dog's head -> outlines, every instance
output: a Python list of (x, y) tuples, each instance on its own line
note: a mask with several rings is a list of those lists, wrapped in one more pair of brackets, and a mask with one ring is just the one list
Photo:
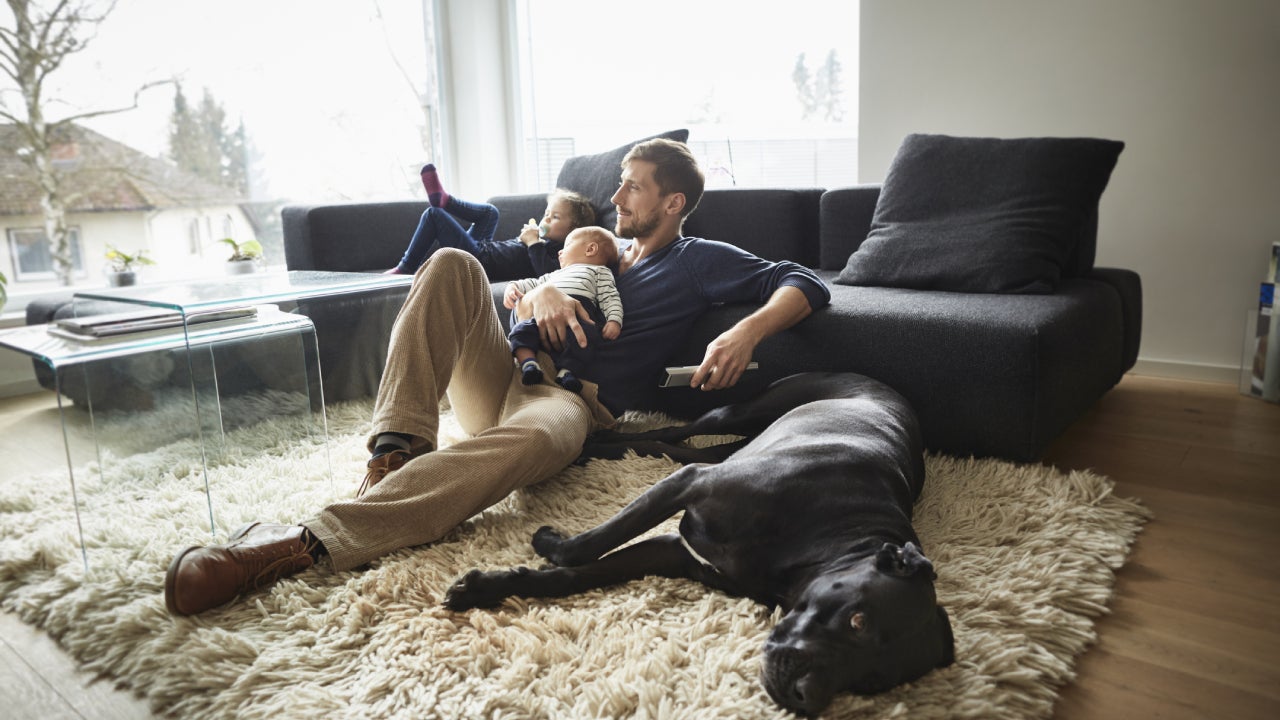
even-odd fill
[(808, 716), (821, 712), (840, 691), (871, 695), (919, 678), (931, 670), (954, 662), (954, 639), (946, 611), (937, 605), (933, 582), (936, 576), (932, 564), (915, 544), (908, 542), (904, 548), (887, 542), (878, 552), (855, 563), (852, 567), (819, 576), (804, 589), (798, 601), (773, 630), (765, 645), (763, 682), (771, 697), (785, 708)]

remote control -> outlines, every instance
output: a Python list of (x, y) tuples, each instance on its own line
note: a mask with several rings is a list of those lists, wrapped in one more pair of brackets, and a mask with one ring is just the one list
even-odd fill
[[(695, 365), (688, 366), (675, 366), (666, 368), (662, 379), (658, 387), (689, 387), (692, 378), (699, 366)], [(750, 362), (746, 368), (747, 372), (758, 369), (758, 362)]]

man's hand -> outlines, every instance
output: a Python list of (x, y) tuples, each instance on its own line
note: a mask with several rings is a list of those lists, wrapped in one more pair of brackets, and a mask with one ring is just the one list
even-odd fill
[(525, 294), (519, 303), (518, 316), (522, 318), (532, 317), (536, 321), (543, 346), (552, 348), (557, 351), (562, 351), (571, 335), (576, 338), (579, 346), (584, 348), (588, 346), (587, 338), (580, 321), (590, 324), (594, 324), (588, 312), (579, 301), (567, 295), (550, 283), (544, 283)]
[(621, 329), (621, 325), (616, 321), (611, 320), (605, 324), (601, 332), (603, 338), (607, 340), (615, 340), (620, 335)]
[(519, 302), (523, 295), (514, 283), (508, 283), (505, 290), (503, 302), (505, 308), (509, 310), (513, 310)]
[(690, 381), (690, 386), (704, 390), (716, 390), (731, 387), (737, 383), (751, 360), (755, 347), (761, 338), (755, 337), (739, 323), (713, 340), (708, 346), (702, 362)]
[(756, 346), (764, 339), (783, 329), (788, 328), (810, 314), (811, 309), (804, 293), (795, 287), (783, 286), (776, 290), (765, 305), (727, 330), (709, 344), (704, 359), (691, 379), (690, 387), (706, 390), (717, 390), (731, 387), (738, 382), (750, 361)]

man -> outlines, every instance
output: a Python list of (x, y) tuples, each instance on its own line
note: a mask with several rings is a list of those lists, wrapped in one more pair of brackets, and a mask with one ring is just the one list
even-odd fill
[[(623, 160), (620, 186), (612, 199), (618, 211), (616, 234), (630, 240), (619, 257), (617, 286), (627, 313), (627, 327), (618, 339), (602, 343), (581, 394), (569, 392), (550, 382), (524, 386), (499, 321), (486, 276), (475, 258), (461, 251), (441, 250), (419, 270), (392, 332), (387, 361), (375, 406), (368, 473), (357, 499), (336, 502), (297, 526), (254, 524), (234, 535), (227, 545), (189, 548), (177, 554), (166, 575), (165, 596), (170, 613), (185, 615), (199, 613), (310, 566), (326, 555), (336, 571), (354, 568), (400, 548), (433, 542), (469, 517), (498, 502), (515, 489), (551, 477), (576, 459), (589, 432), (610, 427), (656, 377), (698, 317), (714, 304), (753, 302), (764, 305), (711, 342), (690, 385), (710, 391), (735, 385), (762, 339), (791, 326), (830, 301), (828, 288), (810, 271), (792, 262), (768, 262), (725, 243), (681, 237), (682, 222), (702, 198), (704, 179), (695, 159), (684, 144), (658, 138), (635, 146)], [(562, 348), (567, 341), (586, 347), (587, 310), (549, 283), (521, 297), (517, 313), (536, 320), (544, 347)], [(438, 403), (447, 391), (458, 422), (471, 437), (445, 448), (437, 448)], [(549, 357), (541, 356), (547, 378), (554, 377)]]

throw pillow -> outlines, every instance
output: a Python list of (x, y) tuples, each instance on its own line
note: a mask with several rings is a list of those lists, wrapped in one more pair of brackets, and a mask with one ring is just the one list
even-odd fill
[(874, 212), (870, 231), (835, 281), (840, 284), (990, 293), (1053, 293), (1076, 248), (1095, 230), (1097, 204), (1125, 143), (1093, 138), (972, 138), (914, 134), (905, 138), (890, 167)]
[(615, 226), (617, 214), (611, 199), (616, 192), (620, 181), (621, 160), (635, 144), (656, 138), (664, 138), (687, 143), (689, 133), (687, 129), (679, 129), (640, 139), (608, 151), (592, 155), (575, 156), (566, 160), (558, 176), (557, 187), (575, 191), (581, 193), (590, 199), (597, 215), (597, 225), (611, 229)]

